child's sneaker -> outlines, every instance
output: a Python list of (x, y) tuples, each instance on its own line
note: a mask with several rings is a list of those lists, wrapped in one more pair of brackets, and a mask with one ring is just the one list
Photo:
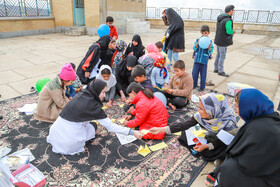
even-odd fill
[(215, 184), (216, 180), (213, 176), (213, 172), (212, 172), (208, 174), (206, 179), (205, 182), (206, 186), (211, 187), (213, 187)]

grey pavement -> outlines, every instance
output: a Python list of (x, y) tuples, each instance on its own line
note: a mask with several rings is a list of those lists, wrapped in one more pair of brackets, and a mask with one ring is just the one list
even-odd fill
[[(0, 100), (4, 100), (22, 95), (29, 94), (31, 86), (35, 86), (38, 79), (45, 77), (52, 78), (59, 73), (62, 66), (68, 62), (73, 62), (78, 66), (87, 51), (89, 46), (99, 38), (96, 36), (82, 36), (76, 37), (59, 34), (50, 34), (46, 35), (41, 35), (21, 37), (5, 39), (0, 39), (0, 93), (2, 96)], [(228, 48), (225, 63), (225, 72), (231, 75), (228, 78), (219, 76), (213, 72), (214, 68), (214, 59), (209, 61), (207, 76), (207, 80), (212, 80), (216, 85), (208, 88), (227, 93), (227, 83), (232, 82), (239, 82), (251, 85), (260, 90), (270, 98), (274, 103), (276, 108), (280, 100), (280, 90), (278, 76), (280, 69), (280, 60), (272, 59), (268, 56), (259, 55), (260, 47), (269, 47), (280, 48), (280, 38), (262, 35), (250, 35), (237, 33), (234, 37), (234, 45)], [(186, 31), (185, 37), (186, 51), (180, 54), (179, 58), (185, 61), (187, 72), (191, 73), (193, 64), (192, 55), (193, 51), (192, 48), (196, 38), (200, 37), (199, 31)], [(164, 30), (156, 29), (152, 29), (149, 33), (141, 34), (142, 40), (145, 45), (159, 41), (164, 34)], [(197, 187), (204, 186), (204, 182), (205, 176), (199, 176), (191, 186)], [(213, 163), (208, 163), (201, 173), (207, 173), (213, 170)], [(124, 40), (128, 43), (132, 40), (132, 35), (119, 35), (119, 39)], [(216, 33), (212, 32), (209, 37), (213, 40)], [(214, 57), (215, 59), (216, 49), (214, 49)]]

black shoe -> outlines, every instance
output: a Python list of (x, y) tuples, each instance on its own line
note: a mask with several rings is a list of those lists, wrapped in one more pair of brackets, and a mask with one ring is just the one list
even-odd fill
[(30, 92), (32, 92), (36, 91), (34, 87), (32, 86), (30, 90)]
[(200, 92), (205, 90), (203, 89), (205, 88), (200, 88), (199, 90)]
[(220, 73), (218, 73), (218, 75), (226, 77), (229, 77), (229, 75), (224, 72)]
[(214, 73), (218, 73), (218, 70), (214, 70)]

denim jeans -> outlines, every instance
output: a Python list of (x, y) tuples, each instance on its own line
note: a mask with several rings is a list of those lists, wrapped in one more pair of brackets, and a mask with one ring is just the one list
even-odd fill
[(200, 89), (204, 89), (205, 88), (207, 72), (207, 64), (195, 63), (194, 62), (193, 71), (192, 69), (193, 84), (193, 88), (197, 87), (197, 84), (199, 75), (200, 73)]
[(170, 60), (170, 64), (172, 64), (172, 56), (174, 61), (175, 63), (178, 59), (179, 61), (178, 53), (176, 52), (171, 51), (173, 50), (168, 49), (167, 55), (169, 60)]
[(217, 53), (214, 65), (214, 70), (217, 71), (217, 69), (219, 73), (225, 72), (224, 71), (224, 61), (226, 57), (227, 47), (228, 46), (217, 46)]

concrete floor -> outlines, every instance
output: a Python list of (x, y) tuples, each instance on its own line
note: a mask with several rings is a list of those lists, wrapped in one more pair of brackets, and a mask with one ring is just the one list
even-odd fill
[[(38, 79), (45, 77), (52, 78), (59, 73), (62, 66), (68, 62), (73, 62), (78, 66), (87, 51), (89, 46), (98, 39), (97, 35), (92, 37), (88, 36), (73, 37), (60, 34), (51, 34), (47, 35), (41, 35), (13, 38), (0, 40), (0, 93), (2, 96), (0, 100), (3, 100), (23, 95), (30, 93), (31, 86), (35, 86)], [(234, 82), (246, 83), (260, 90), (270, 98), (274, 103), (276, 108), (280, 100), (280, 90), (278, 76), (280, 69), (280, 60), (274, 60), (267, 56), (262, 56), (258, 54), (261, 47), (269, 47), (280, 48), (280, 37), (273, 37), (261, 35), (250, 35), (237, 33), (234, 37), (234, 44), (228, 48), (225, 64), (225, 72), (231, 75), (229, 78), (219, 76), (213, 72), (214, 66), (214, 59), (209, 61), (207, 76), (207, 80), (213, 80), (215, 84), (212, 89), (227, 93), (227, 83)], [(192, 47), (196, 38), (200, 37), (199, 31), (185, 31), (186, 35), (185, 39), (186, 51), (180, 54), (179, 58), (185, 61), (187, 67), (186, 71), (190, 73), (192, 71), (193, 61), (191, 57), (193, 52)], [(141, 34), (142, 40), (145, 45), (159, 41), (164, 34), (164, 30), (154, 29), (150, 33)], [(191, 186), (196, 187), (206, 186), (204, 184), (205, 176), (200, 175)], [(133, 39), (131, 34), (119, 35), (119, 39), (129, 42)], [(213, 163), (209, 163), (200, 174), (212, 172), (213, 168)], [(209, 37), (213, 40), (216, 33), (211, 33)], [(214, 58), (216, 53), (216, 49), (214, 49)]]

